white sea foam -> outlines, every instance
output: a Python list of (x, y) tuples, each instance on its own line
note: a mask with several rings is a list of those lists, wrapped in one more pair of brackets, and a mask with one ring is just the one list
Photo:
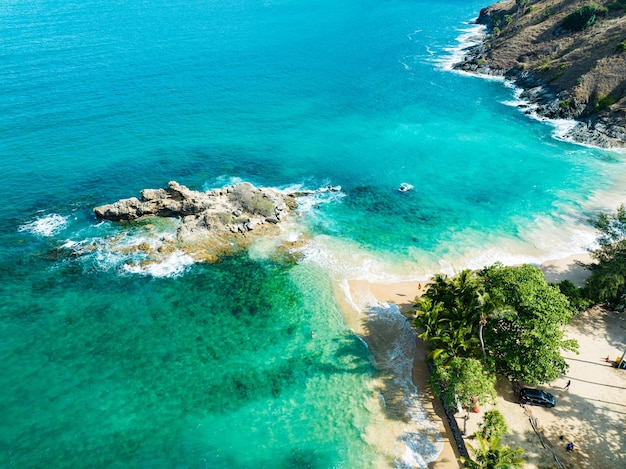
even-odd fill
[[(396, 258), (388, 258), (366, 249), (351, 241), (323, 235), (316, 236), (310, 240), (304, 249), (305, 260), (320, 265), (336, 279), (364, 280), (375, 283), (394, 283), (406, 281), (425, 281), (438, 272), (453, 275), (462, 269), (479, 269), (498, 261), (508, 266), (528, 263), (537, 265), (548, 260), (560, 259), (583, 253), (595, 248), (596, 232), (588, 222), (586, 213), (596, 213), (586, 207), (599, 206), (600, 201), (585, 202), (585, 206), (556, 206), (553, 215), (538, 216), (530, 221), (519, 219), (516, 233), (494, 232), (488, 233), (471, 228), (458, 231), (438, 247), (427, 250), (409, 246), (407, 255), (400, 261)], [(615, 191), (623, 187), (616, 184)]]
[[(467, 27), (460, 29), (460, 33), (456, 40), (458, 44), (444, 49), (445, 54), (435, 59), (435, 63), (443, 70), (450, 71), (456, 71), (453, 66), (463, 61), (468, 49), (481, 43), (486, 38), (486, 28), (484, 25), (467, 23)], [(462, 73), (466, 72), (458, 72)]]
[(68, 218), (57, 214), (49, 214), (37, 218), (30, 222), (22, 225), (18, 227), (18, 231), (23, 232), (28, 232), (39, 236), (48, 237), (56, 235), (66, 227), (68, 222)]
[[(598, 148), (593, 145), (582, 143), (573, 139), (570, 135), (570, 131), (581, 123), (572, 119), (551, 119), (540, 115), (537, 111), (538, 105), (522, 98), (523, 89), (516, 86), (512, 81), (500, 76), (473, 73), (455, 69), (453, 66), (463, 61), (468, 49), (483, 42), (486, 36), (486, 29), (484, 25), (475, 24), (468, 28), (461, 29), (455, 46), (443, 49), (447, 54), (435, 60), (441, 69), (465, 75), (478, 77), (482, 79), (501, 81), (505, 86), (513, 89), (513, 99), (502, 101), (502, 104), (518, 108), (521, 112), (538, 121), (548, 124), (553, 127), (552, 137), (558, 140), (592, 148)], [(624, 153), (626, 150), (618, 148), (613, 151)]]
[(225, 187), (244, 182), (244, 180), (239, 177), (223, 175), (217, 177), (213, 180), (211, 182), (207, 182), (203, 185), (202, 190), (205, 191), (212, 190), (210, 189)]
[(417, 29), (412, 32), (408, 34), (407, 33), (407, 38), (412, 41), (416, 40), (414, 38), (414, 36), (415, 36), (422, 32), (422, 30), (421, 29)]
[(195, 263), (194, 259), (190, 256), (182, 251), (176, 251), (168, 256), (159, 260), (155, 260), (145, 263), (124, 264), (123, 268), (126, 272), (143, 275), (149, 275), (155, 277), (175, 277), (183, 274), (187, 268)]
[(523, 89), (517, 87), (514, 83), (509, 80), (504, 80), (505, 86), (513, 90), (513, 99), (502, 101), (502, 104), (519, 109), (522, 112), (529, 117), (540, 122), (550, 125), (554, 128), (552, 135), (555, 139), (593, 148), (593, 145), (587, 145), (574, 141), (569, 135), (571, 130), (579, 124), (576, 120), (570, 119), (551, 119), (541, 115), (537, 112), (538, 108), (537, 104), (531, 102), (522, 98)]
[(430, 420), (423, 406), (418, 389), (413, 380), (413, 368), (417, 353), (416, 342), (416, 334), (410, 323), (395, 304), (382, 303), (377, 300), (368, 288), (361, 289), (357, 286), (351, 286), (346, 279), (338, 283), (346, 301), (367, 325), (366, 336), (372, 343), (370, 350), (378, 374), (385, 377), (384, 385), (378, 391), (381, 404), (386, 412), (399, 413), (407, 417), (408, 423), (402, 426), (390, 425), (384, 421), (375, 421), (375, 427), (368, 432), (375, 442), (379, 438), (388, 445), (388, 439), (392, 434), (395, 441), (394, 449), (395, 468), (426, 467), (428, 463), (436, 460), (443, 447), (443, 442), (438, 423)]
[(173, 251), (158, 249), (165, 245), (170, 245), (179, 224), (178, 220), (163, 220), (150, 230), (140, 229), (123, 232), (112, 230), (110, 223), (100, 223), (89, 230), (89, 236), (80, 240), (68, 239), (60, 247), (69, 252), (73, 258), (82, 263), (87, 270), (106, 271), (116, 271), (123, 275), (147, 275), (157, 277), (172, 277), (180, 275), (186, 271), (189, 266), (195, 263), (194, 258), (180, 250)]
[[(303, 250), (305, 257), (304, 261), (314, 263), (320, 266), (334, 278), (338, 280), (342, 279), (365, 280), (377, 283), (392, 283), (414, 278), (418, 274), (420, 266), (408, 259), (406, 264), (402, 264), (392, 261), (387, 261), (378, 255), (359, 246), (356, 243), (341, 239), (324, 235), (319, 235), (310, 240)], [(424, 279), (428, 278), (428, 272), (423, 270), (422, 274)]]
[(394, 406), (398, 407), (411, 421), (400, 437), (404, 447), (396, 457), (396, 467), (400, 468), (419, 467), (424, 467), (430, 462), (436, 460), (443, 447), (443, 440), (438, 428), (438, 423), (429, 420), (422, 404), (419, 399), (419, 391), (413, 380), (413, 365), (416, 355), (416, 333), (405, 316), (401, 313), (396, 305), (376, 302), (367, 309), (368, 321), (372, 321), (376, 324), (375, 328), (393, 332), (394, 339), (389, 348), (375, 351), (378, 355), (377, 366), (383, 374), (390, 377), (386, 387), (401, 390), (401, 397), (400, 402), (394, 402)]

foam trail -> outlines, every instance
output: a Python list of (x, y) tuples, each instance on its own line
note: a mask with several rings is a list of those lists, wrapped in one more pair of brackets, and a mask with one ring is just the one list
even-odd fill
[[(386, 376), (390, 377), (385, 387), (395, 398), (390, 400), (385, 398), (388, 406), (393, 406), (392, 412), (400, 412), (410, 418), (410, 424), (400, 437), (404, 447), (396, 457), (396, 468), (425, 467), (430, 462), (436, 460), (443, 447), (443, 441), (439, 429), (438, 423), (429, 420), (419, 400), (418, 395), (419, 391), (413, 380), (413, 365), (416, 355), (416, 334), (409, 322), (401, 313), (395, 304), (379, 303), (367, 309), (367, 322), (375, 322), (375, 335), (379, 330), (390, 332), (394, 339), (387, 343), (392, 346), (386, 348), (380, 347), (374, 352), (377, 356), (377, 368)], [(399, 391), (400, 399), (397, 398)]]
[(453, 71), (465, 74), (468, 72), (457, 71), (453, 67), (457, 64), (463, 61), (468, 49), (481, 43), (486, 38), (486, 26), (478, 24), (468, 24), (468, 27), (460, 30), (461, 34), (456, 39), (457, 43), (455, 46), (443, 49), (447, 54), (436, 59), (435, 62), (442, 70)]
[(29, 223), (24, 224), (18, 227), (18, 232), (28, 232), (39, 236), (50, 237), (57, 234), (67, 226), (68, 219), (58, 214), (50, 214), (38, 218)]
[(149, 262), (145, 264), (124, 264), (123, 268), (126, 272), (143, 275), (149, 275), (155, 277), (174, 277), (182, 275), (187, 269), (187, 268), (195, 263), (194, 259), (182, 251), (176, 251), (166, 258), (160, 261)]

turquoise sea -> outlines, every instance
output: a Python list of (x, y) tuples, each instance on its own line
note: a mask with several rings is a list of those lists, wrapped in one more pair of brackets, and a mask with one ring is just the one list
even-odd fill
[[(499, 260), (506, 263), (537, 262), (584, 251), (594, 239), (585, 219), (599, 209), (613, 209), (624, 200), (625, 155), (573, 145), (555, 138), (559, 123), (538, 122), (516, 108), (516, 91), (500, 82), (451, 73), (448, 66), (474, 28), (468, 23), (486, 4), (484, 0), (204, 0), (67, 0), (5, 0), (0, 3), (0, 191), (5, 208), (0, 227), (0, 466), (23, 468), (332, 468), (425, 467), (442, 449), (436, 428), (421, 408), (410, 375), (414, 336), (395, 306), (345, 296), (347, 280), (392, 281), (426, 279), (434, 272), (481, 266)], [(285, 227), (285, 238), (304, 241), (303, 257), (295, 264), (281, 260), (270, 242), (213, 265), (195, 263), (181, 252), (144, 268), (129, 264), (136, 254), (111, 251), (109, 240), (142, 235), (93, 218), (92, 207), (165, 186), (170, 179), (200, 191), (242, 181), (282, 189), (316, 189), (332, 183), (343, 190), (302, 199), (300, 214)], [(371, 326), (390, 325), (393, 342), (377, 348), (353, 332), (341, 302), (351, 303)], [(414, 186), (412, 192), (397, 192), (403, 181)]]

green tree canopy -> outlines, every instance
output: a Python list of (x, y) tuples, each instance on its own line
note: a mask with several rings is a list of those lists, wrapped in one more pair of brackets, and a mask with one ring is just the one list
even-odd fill
[(459, 404), (464, 407), (469, 407), (472, 403), (472, 399), (476, 398), (479, 403), (491, 402), (496, 397), (495, 384), (495, 376), (484, 368), (480, 361), (473, 358), (453, 357), (445, 366), (441, 359), (435, 360), (431, 375), (431, 384), (436, 391), (437, 389), (436, 383), (439, 383), (441, 395), (446, 405), (455, 408)]
[(599, 233), (598, 240), (599, 248), (590, 253), (595, 262), (586, 266), (592, 272), (585, 285), (585, 295), (596, 303), (608, 302), (614, 307), (618, 305), (626, 292), (626, 208), (622, 204), (613, 215), (602, 213), (590, 220), (594, 227)]
[(501, 412), (496, 409), (492, 409), (484, 413), (482, 422), (478, 426), (477, 434), (486, 439), (497, 438), (501, 438), (507, 433), (508, 429), (505, 419)]
[(507, 305), (515, 311), (515, 317), (503, 317), (492, 322), (486, 327), (485, 339), (489, 345), (489, 358), (498, 371), (515, 380), (535, 384), (554, 380), (567, 371), (568, 366), (561, 354), (561, 349), (576, 351), (578, 345), (575, 340), (565, 340), (563, 328), (569, 321), (572, 315), (571, 307), (566, 297), (560, 293), (558, 288), (547, 283), (540, 269), (529, 265), (510, 267), (497, 263), (480, 271), (487, 293), (503, 297)]
[(416, 302), (417, 311), (414, 326), (420, 331), (418, 336), (428, 343), (431, 349), (429, 358), (441, 358), (448, 360), (455, 356), (467, 357), (478, 356), (482, 339), (482, 328), (488, 316), (492, 316), (493, 312), (497, 309), (492, 297), (484, 292), (481, 279), (472, 270), (464, 270), (452, 278), (442, 274), (436, 274), (423, 297)]
[(459, 459), (464, 463), (466, 467), (473, 469), (523, 469), (525, 461), (520, 457), (524, 451), (520, 448), (512, 449), (507, 445), (502, 444), (500, 438), (495, 438), (487, 439), (477, 434), (476, 439), (478, 445), (477, 449), (468, 445), (473, 456), (473, 460), (469, 460), (463, 457)]

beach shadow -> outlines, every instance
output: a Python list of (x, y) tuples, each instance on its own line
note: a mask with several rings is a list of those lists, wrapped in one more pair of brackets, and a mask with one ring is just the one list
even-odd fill
[(590, 364), (604, 367), (608, 368), (612, 368), (612, 367), (611, 363), (607, 363), (605, 358), (603, 357), (599, 357), (597, 361), (582, 360), (580, 359), (568, 357), (566, 360), (571, 360)]
[[(578, 378), (571, 378), (571, 380), (596, 385), (601, 387), (605, 387), (621, 389), (626, 389), (626, 387), (624, 386), (618, 386), (604, 383), (596, 382), (585, 380)], [(561, 389), (565, 390), (567, 388), (563, 387)], [(570, 378), (569, 376), (565, 376), (565, 378)]]
[[(573, 328), (582, 335), (589, 336), (600, 337), (613, 349), (619, 351), (621, 355), (626, 348), (626, 314), (611, 309), (605, 305), (600, 305), (593, 307), (574, 316), (570, 322), (569, 327)], [(610, 356), (611, 361), (616, 357)], [(609, 353), (610, 349), (605, 352)]]
[(547, 282), (557, 284), (565, 280), (569, 280), (579, 287), (583, 287), (585, 278), (589, 275), (590, 271), (585, 266), (582, 262), (577, 261), (573, 261), (564, 267), (561, 265), (545, 265), (538, 266), (542, 271)]

